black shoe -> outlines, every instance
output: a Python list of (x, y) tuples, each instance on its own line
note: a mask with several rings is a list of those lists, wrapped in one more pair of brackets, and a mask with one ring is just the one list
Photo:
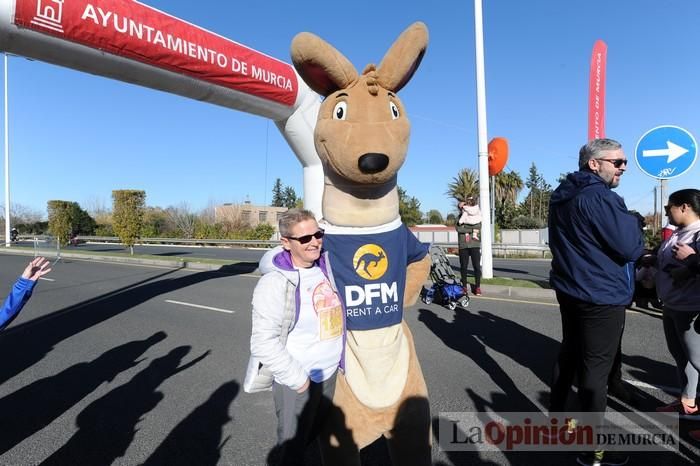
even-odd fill
[(600, 451), (589, 452), (580, 454), (577, 458), (577, 463), (583, 466), (622, 466), (628, 463), (629, 457), (619, 452), (611, 451), (606, 451), (598, 450)]

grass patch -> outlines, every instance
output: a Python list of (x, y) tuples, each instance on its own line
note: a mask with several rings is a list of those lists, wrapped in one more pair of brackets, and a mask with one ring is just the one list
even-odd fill
[[(482, 278), (480, 283), (484, 284), (506, 286), (518, 287), (531, 288), (540, 288), (549, 289), (550, 287), (548, 282), (540, 281), (533, 281), (517, 279), (513, 279), (508, 277), (496, 277), (488, 279)], [(474, 284), (472, 276), (468, 283)]]

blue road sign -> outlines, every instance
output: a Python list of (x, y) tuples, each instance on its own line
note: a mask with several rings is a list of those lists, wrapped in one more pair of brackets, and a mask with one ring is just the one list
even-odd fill
[(694, 164), (697, 158), (697, 143), (691, 133), (684, 129), (676, 126), (666, 125), (656, 127), (646, 132), (637, 143), (635, 151), (635, 159), (638, 166), (643, 172), (652, 177), (659, 179), (669, 179), (677, 177), (688, 171)]

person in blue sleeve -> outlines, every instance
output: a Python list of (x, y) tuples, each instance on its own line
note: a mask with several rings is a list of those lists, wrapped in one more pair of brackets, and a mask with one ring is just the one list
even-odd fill
[(21, 310), (29, 299), (38, 279), (51, 271), (50, 263), (45, 257), (36, 257), (27, 265), (22, 274), (13, 286), (9, 295), (5, 300), (0, 311), (0, 330), (2, 330), (10, 324), (19, 314)]

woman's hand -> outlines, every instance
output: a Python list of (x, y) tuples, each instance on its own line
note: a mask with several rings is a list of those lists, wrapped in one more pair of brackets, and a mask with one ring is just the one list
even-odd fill
[(52, 270), (49, 266), (50, 266), (50, 261), (43, 257), (36, 257), (29, 263), (22, 274), (22, 278), (28, 279), (32, 281), (37, 281), (41, 277), (47, 274)]
[(686, 244), (682, 243), (677, 243), (671, 248), (675, 258), (681, 261), (685, 259), (689, 256), (697, 252), (690, 246)]

